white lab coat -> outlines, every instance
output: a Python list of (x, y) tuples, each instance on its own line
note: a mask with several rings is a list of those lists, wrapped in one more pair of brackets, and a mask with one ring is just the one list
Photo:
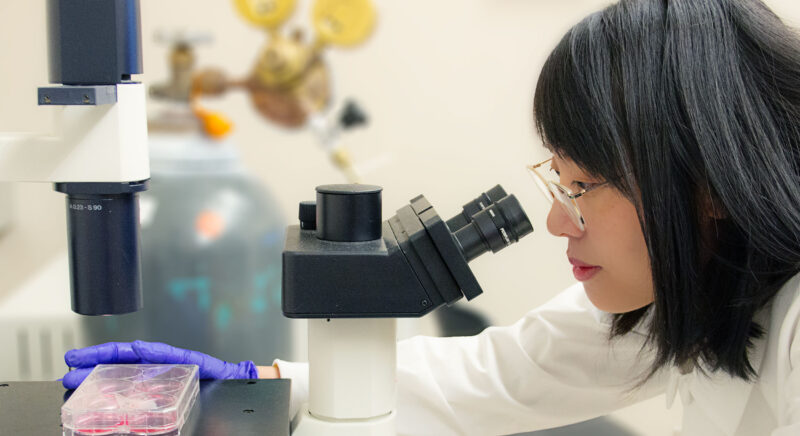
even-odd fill
[[(634, 385), (651, 364), (652, 352), (642, 349), (644, 335), (637, 331), (608, 342), (609, 315), (593, 308), (579, 283), (568, 289), (543, 306), (528, 313), (523, 319), (508, 327), (493, 327), (474, 337), (452, 338), (415, 337), (398, 344), (398, 433), (405, 435), (501, 435), (560, 426), (596, 417), (665, 392), (669, 407), (678, 393), (685, 408), (681, 436), (800, 436), (800, 278), (800, 274), (788, 282), (772, 302), (756, 317), (768, 333), (751, 350), (751, 360), (760, 378), (751, 384), (718, 372), (708, 377), (695, 371), (683, 374), (676, 368), (662, 370), (637, 389)], [(308, 399), (308, 369), (306, 364), (276, 361), (283, 377), (292, 378), (292, 414)]]

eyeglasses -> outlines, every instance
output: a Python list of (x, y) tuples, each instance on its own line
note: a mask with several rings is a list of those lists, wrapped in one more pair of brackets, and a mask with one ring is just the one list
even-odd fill
[(539, 168), (552, 161), (552, 157), (538, 164), (525, 166), (526, 168), (540, 190), (551, 204), (556, 200), (564, 209), (571, 220), (581, 231), (585, 231), (585, 221), (577, 203), (576, 199), (594, 190), (607, 184), (608, 182), (599, 183), (574, 193), (567, 187), (557, 182), (548, 179), (540, 172)]

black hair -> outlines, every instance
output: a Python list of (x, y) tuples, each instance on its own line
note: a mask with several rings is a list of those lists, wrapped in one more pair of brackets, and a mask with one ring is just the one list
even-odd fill
[(748, 350), (763, 331), (753, 316), (768, 304), (784, 283), (800, 271), (800, 38), (759, 0), (623, 0), (584, 19), (567, 33), (547, 60), (540, 75), (534, 99), (535, 122), (545, 145), (558, 155), (570, 159), (590, 175), (604, 179), (626, 195), (637, 208), (650, 259), (655, 301), (645, 308), (614, 316), (610, 337), (623, 336), (639, 324), (646, 325), (657, 356), (651, 374), (666, 365), (690, 365), (701, 370), (722, 371), (747, 380), (757, 376), (748, 358)]

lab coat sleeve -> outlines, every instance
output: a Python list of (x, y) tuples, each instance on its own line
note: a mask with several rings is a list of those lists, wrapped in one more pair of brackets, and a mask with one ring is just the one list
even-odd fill
[(667, 374), (660, 371), (640, 387), (635, 385), (649, 372), (653, 354), (643, 347), (645, 336), (637, 331), (615, 340), (609, 340), (609, 316), (593, 308), (580, 285), (575, 285), (509, 327), (493, 327), (474, 337), (446, 338), (415, 337), (400, 343), (398, 349), (398, 433), (412, 435), (501, 435), (554, 427), (589, 419), (662, 393), (665, 389)]
[(780, 410), (779, 426), (770, 436), (793, 436), (800, 435), (800, 289), (796, 288), (791, 296), (792, 302), (777, 301), (779, 305), (784, 304), (789, 305), (780, 333), (780, 343), (789, 344), (788, 361), (782, 362), (785, 366), (778, 372), (785, 374), (781, 378), (786, 381), (782, 384), (782, 397), (778, 403), (784, 405)]
[[(609, 341), (609, 317), (592, 306), (580, 285), (575, 285), (509, 327), (493, 327), (474, 337), (445, 338), (415, 337), (398, 343), (398, 387), (397, 426), (399, 435), (482, 435), (507, 434), (559, 426), (592, 418), (659, 394), (665, 390), (666, 375), (660, 371), (638, 388), (635, 384), (647, 373), (652, 362), (652, 355), (643, 349), (644, 335), (637, 332)], [(275, 360), (282, 377), (292, 379), (290, 414), (292, 418), (308, 398), (308, 364)]]
[(291, 362), (277, 359), (272, 363), (278, 366), (281, 378), (286, 378), (291, 380), (289, 417), (293, 419), (300, 409), (302, 405), (308, 401), (309, 391), (308, 385), (309, 381), (309, 365), (305, 362)]

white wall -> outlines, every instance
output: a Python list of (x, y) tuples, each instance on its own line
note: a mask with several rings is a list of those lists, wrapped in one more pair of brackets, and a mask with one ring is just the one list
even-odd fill
[[(370, 127), (350, 135), (348, 142), (357, 160), (365, 161), (390, 153), (391, 163), (368, 175), (366, 182), (384, 186), (384, 218), (422, 192), (443, 216), (454, 215), (464, 203), (498, 182), (520, 197), (536, 229), (533, 235), (498, 255), (484, 255), (472, 265), (486, 293), (473, 303), (488, 312), (495, 322), (507, 325), (573, 281), (565, 256), (565, 243), (547, 234), (544, 222), (546, 209), (522, 167), (544, 156), (531, 124), (532, 95), (538, 72), (550, 50), (568, 28), (586, 14), (609, 3), (605, 0), (376, 0), (379, 20), (374, 36), (365, 44), (353, 50), (332, 49), (326, 55), (333, 72), (335, 94), (355, 97), (370, 114)], [(233, 94), (207, 104), (227, 114), (237, 125), (234, 136), (250, 169), (275, 191), (288, 221), (295, 221), (297, 202), (313, 198), (315, 185), (344, 181), (328, 163), (309, 131), (289, 132), (270, 125), (257, 116), (244, 94)], [(142, 1), (145, 83), (159, 82), (167, 77), (167, 47), (155, 44), (152, 36), (157, 29), (214, 32), (215, 43), (198, 49), (199, 66), (222, 66), (235, 76), (247, 73), (265, 36), (239, 19), (229, 1), (194, 0)], [(0, 131), (43, 131), (49, 127), (45, 110), (35, 107), (36, 86), (47, 82), (44, 12), (44, 0), (0, 0)], [(14, 228), (0, 238), (0, 299), (65, 246), (64, 198), (45, 184), (18, 184), (13, 186)], [(772, 0), (767, 2), (789, 21), (800, 23), (800, 5), (794, 0)], [(308, 1), (302, 1), (293, 21), (308, 26)]]

